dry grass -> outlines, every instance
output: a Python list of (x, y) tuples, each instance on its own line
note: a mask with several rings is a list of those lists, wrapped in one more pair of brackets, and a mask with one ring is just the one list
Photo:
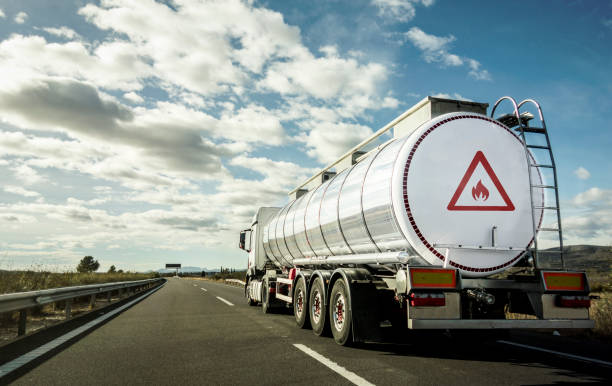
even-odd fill
[(612, 341), (612, 293), (610, 292), (598, 293), (599, 299), (593, 300), (590, 310), (590, 316), (595, 322), (595, 327), (592, 332), (595, 335), (609, 341)]
[(122, 273), (88, 273), (66, 272), (53, 272), (38, 270), (29, 270), (25, 271), (0, 271), (0, 294), (38, 290), (71, 286), (112, 282), (139, 280), (157, 277), (158, 273), (134, 273), (130, 272)]
[(244, 271), (233, 271), (235, 272), (230, 272), (216, 273), (212, 276), (208, 276), (207, 278), (213, 280), (220, 280), (222, 281), (226, 279), (234, 279), (245, 280), (246, 272)]

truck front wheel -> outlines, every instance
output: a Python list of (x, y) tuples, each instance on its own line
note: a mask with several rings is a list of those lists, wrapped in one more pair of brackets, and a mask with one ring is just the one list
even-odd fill
[(247, 304), (250, 306), (255, 306), (257, 305), (257, 301), (252, 298), (251, 295), (251, 290), (249, 286), (252, 284), (250, 283), (249, 283), (245, 286), (246, 290)]
[(338, 279), (334, 284), (330, 297), (329, 310), (330, 327), (335, 341), (341, 345), (346, 345), (350, 343), (351, 328), (352, 324), (352, 314), (349, 305), (348, 291), (345, 283), (342, 279)]
[(316, 278), (313, 283), (310, 292), (308, 306), (309, 304), (309, 313), (312, 329), (316, 336), (321, 336), (324, 332), (326, 323), (326, 319), (325, 296), (323, 283), (320, 278)]
[(270, 291), (269, 287), (269, 283), (268, 279), (264, 279), (264, 280), (261, 287), (262, 294), (261, 296), (262, 310), (264, 314), (267, 314), (271, 312), (269, 291)]

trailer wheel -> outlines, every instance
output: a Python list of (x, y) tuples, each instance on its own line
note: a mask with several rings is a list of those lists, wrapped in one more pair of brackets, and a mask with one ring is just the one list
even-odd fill
[(316, 278), (314, 281), (310, 290), (309, 303), (309, 312), (310, 320), (313, 332), (318, 336), (323, 335), (326, 324), (326, 315), (325, 298), (323, 282), (320, 278)]
[(267, 314), (271, 312), (269, 294), (269, 283), (268, 279), (264, 279), (264, 280), (262, 284), (262, 293), (261, 297), (262, 301), (262, 310), (264, 314)]
[(350, 343), (352, 320), (352, 314), (349, 305), (348, 291), (344, 280), (340, 279), (335, 282), (335, 283), (331, 292), (329, 307), (329, 315), (331, 331), (335, 341), (341, 345), (346, 345)]
[(298, 279), (294, 290), (293, 301), (294, 314), (297, 325), (301, 328), (309, 328), (308, 317), (308, 300), (306, 288), (305, 281), (303, 277)]

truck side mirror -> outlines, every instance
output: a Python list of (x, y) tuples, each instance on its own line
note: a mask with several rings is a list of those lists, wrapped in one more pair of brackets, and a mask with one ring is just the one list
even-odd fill
[(245, 251), (250, 252), (251, 250), (251, 234), (252, 234), (251, 230), (246, 230), (245, 233)]
[(239, 244), (239, 248), (245, 250), (245, 251), (250, 252), (251, 248), (251, 231), (249, 228), (248, 230), (244, 230), (240, 232)]

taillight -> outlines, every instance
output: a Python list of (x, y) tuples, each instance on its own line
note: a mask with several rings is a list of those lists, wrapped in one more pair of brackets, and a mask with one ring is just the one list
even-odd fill
[(409, 295), (410, 301), (410, 306), (416, 307), (421, 306), (445, 306), (445, 295), (442, 293), (416, 293), (414, 292)]
[(590, 308), (590, 296), (571, 296), (559, 295), (557, 298), (557, 305), (560, 307), (583, 308)]

